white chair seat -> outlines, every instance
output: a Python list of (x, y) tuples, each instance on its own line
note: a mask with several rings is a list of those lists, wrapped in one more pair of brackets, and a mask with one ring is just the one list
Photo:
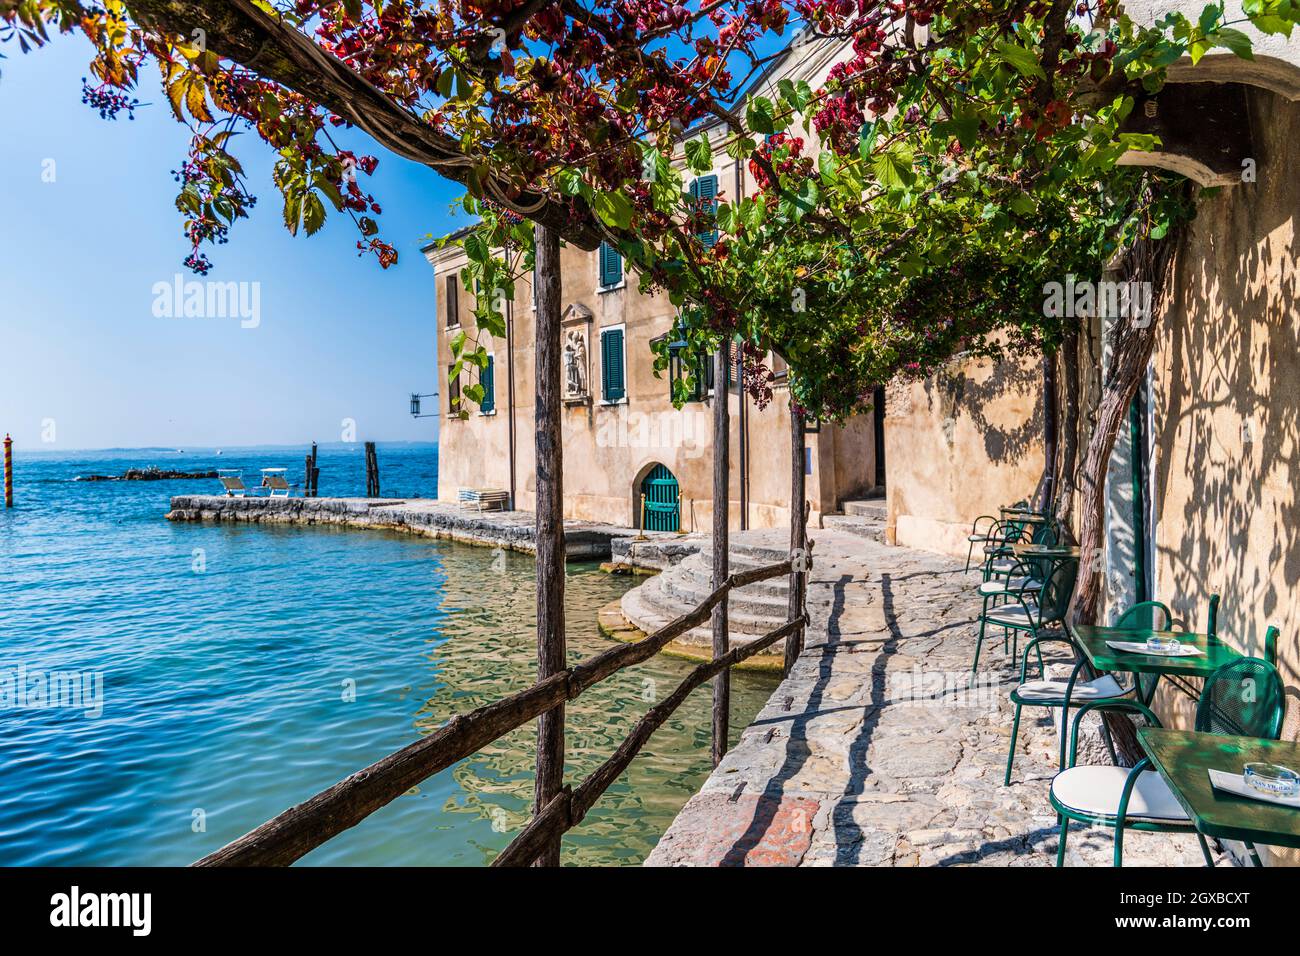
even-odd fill
[(1007, 574), (1019, 567), (1018, 562), (1006, 561), (1001, 561), (990, 564), (988, 570), (990, 574)]
[(1041, 582), (1025, 577), (1010, 582), (1004, 581), (989, 581), (979, 584), (979, 594), (986, 596), (991, 596), (1023, 591), (1028, 592), (1035, 592), (1041, 590)]
[(1032, 624), (1038, 618), (1038, 610), (1034, 602), (1027, 602), (1028, 610), (1019, 603), (1002, 605), (998, 607), (989, 609), (983, 616), (988, 623), (995, 624), (1000, 624), (1004, 623), (1025, 626)]
[[(1081, 766), (1067, 769), (1056, 775), (1051, 784), (1051, 794), (1061, 806), (1082, 814), (1113, 817), (1117, 815), (1121, 793), (1131, 769), (1111, 766)], [(1125, 818), (1174, 823), (1190, 823), (1189, 818), (1167, 785), (1157, 772), (1148, 770), (1142, 772), (1132, 792)]]
[[(1111, 675), (1104, 675), (1093, 680), (1076, 682), (1070, 693), (1071, 703), (1114, 697), (1121, 697), (1128, 693)], [(1017, 696), (1026, 702), (1037, 701), (1063, 701), (1068, 684), (1067, 679), (1045, 679), (1024, 682), (1015, 689)]]

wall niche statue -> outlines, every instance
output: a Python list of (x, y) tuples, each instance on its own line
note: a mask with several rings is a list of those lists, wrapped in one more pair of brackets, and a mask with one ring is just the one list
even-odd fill
[(572, 303), (562, 315), (563, 343), (562, 352), (564, 381), (563, 400), (572, 404), (587, 402), (590, 397), (589, 337), (593, 313), (580, 303)]
[(586, 332), (585, 328), (571, 328), (566, 334), (563, 353), (566, 379), (565, 397), (572, 399), (584, 398), (589, 395)]

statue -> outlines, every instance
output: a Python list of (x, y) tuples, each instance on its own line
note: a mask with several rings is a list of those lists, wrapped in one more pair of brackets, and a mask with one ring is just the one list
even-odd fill
[(586, 377), (587, 359), (585, 337), (582, 331), (576, 329), (568, 331), (564, 348), (564, 360), (566, 372), (566, 397), (585, 397), (588, 393)]

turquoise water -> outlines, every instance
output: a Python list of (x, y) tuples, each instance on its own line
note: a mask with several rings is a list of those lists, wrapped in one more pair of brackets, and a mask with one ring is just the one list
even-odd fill
[[(169, 495), (211, 491), (214, 481), (72, 482), (77, 474), (122, 472), (129, 467), (185, 468), (288, 466), (292, 481), (301, 477), (302, 448), (279, 451), (137, 451), (20, 455), (16, 462), (17, 508), (0, 515), (0, 679), (25, 667), (30, 694), (44, 671), (84, 674), (91, 697), (78, 707), (17, 706), (0, 691), (0, 865), (187, 864), (348, 774), (435, 729), (450, 717), (530, 685), (535, 672), (532, 557), (379, 532), (331, 529), (175, 524), (163, 520)], [(306, 864), (486, 864), (528, 819), (534, 727), (529, 725), (434, 778), (304, 858)], [(639, 863), (708, 771), (709, 695), (705, 687), (692, 696), (564, 845), (566, 863)], [(688, 663), (661, 657), (610, 679), (569, 706), (569, 781), (575, 782), (605, 759), (637, 718), (690, 670)], [(610, 646), (595, 630), (595, 613), (631, 585), (585, 564), (569, 566), (566, 598), (571, 658), (578, 660)], [(431, 446), (379, 446), (384, 495), (431, 495), (436, 487), (436, 452)], [(321, 494), (360, 494), (365, 484), (360, 448), (321, 450)], [(733, 682), (733, 728), (744, 728), (776, 684), (770, 677), (738, 674)], [(93, 716), (96, 673), (102, 677), (102, 715)]]

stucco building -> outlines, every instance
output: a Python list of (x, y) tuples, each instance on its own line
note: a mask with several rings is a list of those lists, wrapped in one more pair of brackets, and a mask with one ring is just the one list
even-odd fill
[[(731, 525), (737, 528), (787, 525), (790, 497), (789, 393), (778, 378), (773, 400), (761, 410), (732, 381), (708, 384), (680, 411), (670, 401), (672, 371), (655, 375), (651, 342), (673, 334), (677, 310), (664, 295), (642, 295), (615, 251), (605, 246), (590, 252), (566, 244), (561, 253), (564, 363), (563, 434), (565, 516), (661, 530), (707, 530), (712, 516), (711, 402), (730, 402)], [(462, 488), (490, 488), (508, 491), (518, 509), (534, 507), (534, 310), (531, 277), (523, 277), (506, 309), (510, 335), (503, 341), (485, 342), (493, 361), (481, 378), (489, 400), (463, 420), (451, 415), (450, 397), (479, 374), (465, 370), (459, 382), (450, 382), (445, 360), (440, 372), (439, 500), (456, 500)], [(867, 496), (884, 483), (879, 410), (837, 426), (826, 424), (807, 435), (805, 478), (814, 524), (821, 514), (838, 510), (844, 501)], [(448, 338), (463, 331), (475, 336), (471, 296), (458, 275), (466, 260), (459, 246), (430, 244), (423, 250), (436, 275), (438, 355), (448, 356)], [(753, 190), (745, 166), (725, 156), (726, 130), (718, 122), (693, 127), (689, 136), (708, 135), (714, 159), (712, 171), (685, 180), (700, 199), (733, 198)], [(758, 92), (788, 77), (818, 86), (846, 47), (837, 41), (796, 42), (756, 84)]]

